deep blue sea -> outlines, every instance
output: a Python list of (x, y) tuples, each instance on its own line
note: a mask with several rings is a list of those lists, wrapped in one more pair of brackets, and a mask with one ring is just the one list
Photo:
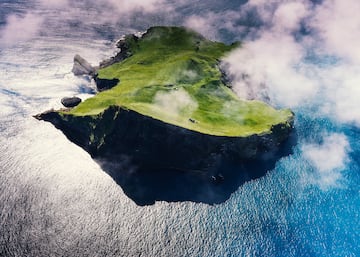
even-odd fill
[[(50, 124), (36, 120), (31, 116), (49, 109), (61, 107), (60, 100), (63, 96), (77, 95), (84, 99), (92, 95), (93, 82), (72, 76), (71, 70), (74, 55), (79, 54), (95, 65), (116, 52), (115, 41), (124, 34), (145, 30), (152, 25), (186, 25), (198, 30), (209, 38), (230, 42), (237, 40), (256, 41), (263, 32), (270, 45), (273, 41), (266, 31), (278, 33), (279, 29), (270, 28), (255, 15), (253, 10), (242, 12), (242, 1), (187, 1), (111, 1), (82, 1), (0, 0), (0, 256), (24, 256), (28, 257), (55, 256), (275, 256), (360, 256), (360, 134), (358, 100), (360, 84), (357, 76), (342, 88), (340, 78), (334, 87), (319, 86), (314, 90), (297, 91), (302, 93), (309, 92), (306, 97), (287, 102), (281, 99), (293, 99), (291, 85), (297, 77), (276, 61), (284, 60), (297, 49), (287, 52), (279, 45), (274, 48), (258, 47), (266, 63), (268, 54), (273, 54), (273, 66), (253, 66), (266, 68), (269, 74), (276, 74), (278, 68), (289, 88), (268, 86), (271, 103), (277, 107), (291, 107), (296, 115), (295, 123), (297, 140), (290, 155), (281, 158), (261, 176), (241, 184), (221, 203), (211, 204), (201, 201), (157, 201), (153, 204), (140, 206), (82, 149), (68, 141), (64, 135)], [(329, 66), (337, 68), (331, 74), (341, 74), (342, 62), (335, 53), (308, 54), (295, 70), (300, 72), (311, 62), (310, 81)], [(347, 80), (360, 67), (357, 62), (346, 63)], [(298, 34), (290, 33), (296, 41), (312, 32), (304, 26)], [(210, 185), (204, 197), (217, 193), (216, 185)], [(276, 8), (264, 0), (264, 11)], [(278, 85), (278, 76), (271, 76), (270, 84)], [(204, 189), (193, 199), (203, 199)], [(308, 1), (320, 6), (322, 1)], [(235, 59), (240, 65), (247, 60)], [(137, 188), (134, 180), (135, 190), (141, 193), (142, 188)], [(255, 58), (251, 54), (241, 58)], [(279, 96), (285, 91), (285, 98)], [(276, 53), (268, 52), (276, 48)]]

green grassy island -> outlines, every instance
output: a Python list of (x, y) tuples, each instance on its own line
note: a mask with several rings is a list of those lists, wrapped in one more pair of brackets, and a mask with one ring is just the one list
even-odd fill
[[(81, 146), (94, 156), (117, 151), (131, 155), (142, 151), (144, 157), (151, 147), (147, 150), (148, 144), (171, 144), (166, 137), (170, 137), (178, 143), (172, 146), (179, 152), (182, 147), (195, 149), (190, 144), (197, 144), (201, 141), (206, 145), (197, 149), (205, 155), (216, 153), (235, 156), (237, 151), (240, 157), (251, 157), (260, 149), (259, 145), (269, 141), (276, 145), (285, 140), (292, 129), (294, 115), (290, 109), (277, 110), (262, 101), (250, 101), (241, 99), (232, 91), (230, 82), (225, 79), (224, 73), (220, 68), (220, 59), (235, 48), (240, 47), (240, 42), (229, 45), (208, 40), (194, 31), (181, 27), (153, 27), (140, 37), (128, 34), (118, 42), (120, 52), (116, 57), (102, 63), (95, 76), (95, 81), (115, 81), (115, 85), (110, 89), (102, 91), (71, 109), (46, 112), (37, 116), (37, 118), (49, 121), (62, 130), (69, 139)], [(158, 151), (168, 152), (170, 148), (165, 146)], [(179, 137), (179, 143), (173, 138)], [(135, 150), (123, 150), (130, 147)], [(184, 143), (180, 138), (191, 143)], [(195, 155), (197, 159), (203, 155)], [(236, 140), (240, 140), (237, 145)]]
[(235, 44), (229, 46), (222, 43), (209, 41), (195, 32), (180, 27), (153, 27), (139, 40), (132, 35), (126, 36), (124, 42), (128, 45), (129, 57), (123, 61), (98, 70), (98, 77), (102, 79), (119, 79), (120, 81), (114, 88), (100, 93), (71, 110), (70, 114), (79, 116), (99, 114), (112, 105), (121, 106), (147, 116), (195, 131), (212, 135), (227, 136), (246, 136), (269, 132), (272, 125), (287, 121), (292, 115), (290, 110), (277, 110), (260, 101), (247, 101), (239, 99), (235, 94), (222, 80), (222, 74), (219, 68), (219, 59), (239, 45)]

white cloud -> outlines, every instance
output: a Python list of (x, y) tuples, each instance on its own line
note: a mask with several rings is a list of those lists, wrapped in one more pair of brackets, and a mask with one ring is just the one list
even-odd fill
[(238, 20), (245, 16), (245, 12), (241, 10), (228, 10), (220, 12), (205, 12), (201, 14), (197, 15), (192, 15), (186, 18), (183, 23), (184, 26), (191, 28), (205, 36), (207, 38), (213, 40), (220, 40), (219, 30), (224, 30), (228, 31), (236, 35), (243, 34), (245, 30), (250, 29), (242, 25), (237, 24)]
[(271, 97), (272, 101), (291, 107), (299, 105), (317, 90), (318, 85), (308, 78), (306, 72), (300, 64), (305, 56), (305, 50), (303, 46), (297, 42), (292, 33), (300, 27), (300, 21), (306, 17), (309, 13), (309, 8), (307, 2), (300, 2), (292, 1), (283, 3), (280, 1), (249, 1), (245, 8), (250, 9), (255, 7), (258, 13), (266, 25), (266, 29), (260, 31), (258, 37), (254, 40), (245, 42), (244, 47), (236, 51), (231, 55), (224, 59), (231, 74), (235, 79), (234, 84), (234, 89), (240, 97), (250, 99), (261, 98), (265, 95)]
[(317, 40), (315, 45), (320, 53), (334, 56), (338, 60), (331, 67), (321, 70), (321, 74), (324, 86), (328, 104), (326, 109), (332, 117), (335, 117), (339, 122), (355, 124), (360, 127), (360, 114), (358, 111), (360, 108), (360, 85), (360, 50), (358, 46), (360, 43), (360, 16), (357, 14), (360, 9), (360, 2), (355, 0), (341, 1), (335, 0), (326, 1), (315, 9), (313, 17), (309, 21), (309, 26), (313, 27), (316, 33), (314, 39)]
[(191, 113), (197, 109), (198, 105), (197, 102), (183, 89), (181, 88), (177, 90), (173, 90), (169, 92), (159, 92), (155, 95), (154, 99), (154, 103), (160, 107), (162, 109), (166, 110), (168, 114), (175, 115), (186, 112), (190, 115), (191, 115)]
[(354, 62), (358, 64), (360, 63), (360, 51), (359, 47), (360, 41), (360, 17), (359, 13), (360, 7), (360, 2), (357, 0), (328, 0), (316, 8), (314, 15), (311, 21), (311, 24), (317, 31), (321, 40), (322, 47), (325, 47), (328, 52), (330, 53)]
[(315, 173), (312, 179), (315, 184), (319, 185), (322, 189), (326, 189), (334, 186), (338, 186), (342, 178), (341, 170), (345, 167), (348, 157), (349, 144), (346, 137), (342, 134), (333, 134), (324, 136), (322, 144), (310, 144), (302, 146), (303, 155), (316, 169)]
[(218, 37), (217, 32), (217, 30), (212, 22), (215, 18), (215, 14), (211, 13), (209, 13), (205, 16), (201, 16), (195, 15), (191, 16), (186, 20), (184, 24), (185, 26), (190, 28), (211, 39), (215, 39)]
[(39, 32), (43, 20), (40, 16), (30, 13), (28, 13), (24, 16), (11, 15), (7, 17), (5, 27), (0, 30), (0, 46), (6, 47), (7, 46), (11, 46), (21, 42), (29, 40), (36, 36)]
[[(240, 97), (264, 99), (269, 96), (272, 102), (277, 105), (292, 107), (301, 106), (310, 106), (318, 108), (320, 112), (341, 123), (351, 123), (360, 127), (360, 115), (358, 111), (360, 107), (360, 60), (360, 17), (357, 13), (360, 8), (360, 2), (356, 0), (343, 1), (337, 0), (325, 1), (316, 5), (307, 0), (302, 1), (298, 0), (289, 1), (281, 0), (268, 1), (262, 0), (251, 0), (244, 6), (244, 10), (255, 10), (262, 21), (262, 27), (257, 31), (256, 36), (245, 38), (243, 47), (224, 59), (228, 72), (232, 74), (234, 89)], [(309, 32), (305, 35), (298, 33), (303, 27)]]
[(300, 22), (302, 20), (309, 14), (309, 9), (308, 5), (304, 2), (287, 2), (279, 6), (276, 10), (273, 17), (273, 22), (275, 29), (294, 31), (294, 30), (299, 28)]
[(310, 79), (300, 65), (304, 57), (305, 52), (303, 47), (295, 41), (293, 37), (284, 33), (274, 33), (274, 31), (270, 31), (262, 33), (261, 37), (253, 41), (245, 43), (243, 47), (235, 51), (223, 60), (231, 76), (235, 78), (233, 85), (234, 89), (240, 97), (250, 99), (261, 98), (265, 87), (272, 100), (283, 105), (292, 107), (300, 104), (311, 96), (315, 95), (318, 87), (318, 84)]
[(325, 87), (324, 98), (327, 99), (325, 106), (325, 113), (335, 118), (340, 122), (345, 123), (351, 123), (360, 127), (360, 106), (360, 66), (356, 65), (351, 65), (344, 63), (343, 64), (319, 71), (321, 74), (323, 86)]

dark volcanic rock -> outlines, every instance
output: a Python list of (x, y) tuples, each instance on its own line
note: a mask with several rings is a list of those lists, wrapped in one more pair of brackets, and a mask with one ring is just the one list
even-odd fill
[(120, 80), (115, 78), (116, 79), (102, 79), (95, 76), (94, 79), (96, 83), (96, 86), (98, 91), (102, 91), (110, 89), (115, 86), (120, 82)]
[(115, 63), (120, 62), (131, 56), (132, 54), (130, 50), (130, 47), (129, 42), (131, 41), (135, 41), (135, 43), (138, 39), (139, 38), (134, 35), (128, 35), (118, 41), (116, 45), (120, 50), (120, 52), (115, 55), (115, 56), (105, 60), (100, 63), (100, 68), (104, 68), (109, 66)]
[(80, 98), (76, 97), (65, 97), (61, 99), (61, 102), (64, 106), (69, 108), (74, 107), (81, 103), (82, 100)]

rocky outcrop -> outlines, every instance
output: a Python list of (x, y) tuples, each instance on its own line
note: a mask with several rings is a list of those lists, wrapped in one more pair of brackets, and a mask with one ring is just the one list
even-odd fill
[(120, 82), (120, 80), (115, 78), (113, 79), (102, 79), (95, 76), (94, 78), (96, 85), (97, 89), (99, 92), (110, 89), (115, 86)]
[(91, 66), (92, 65), (79, 55), (77, 53), (74, 58), (74, 64), (72, 70), (72, 71), (76, 76), (87, 75), (93, 76), (96, 72), (96, 70), (95, 68)]
[(63, 132), (70, 140), (84, 149), (95, 158), (105, 158), (118, 159), (128, 156), (134, 164), (139, 167), (172, 168), (183, 170), (199, 170), (203, 171), (216, 168), (216, 164), (221, 160), (246, 160), (254, 158), (258, 155), (276, 147), (288, 137), (293, 127), (293, 118), (285, 123), (273, 126), (269, 132), (265, 134), (245, 137), (229, 137), (204, 134), (166, 123), (124, 108), (116, 106), (111, 106), (101, 114), (90, 116), (74, 116), (69, 114), (52, 111), (46, 112), (36, 116), (37, 119), (48, 121)]
[(120, 62), (127, 58), (131, 56), (132, 54), (130, 50), (130, 44), (137, 41), (138, 37), (134, 35), (127, 35), (118, 41), (116, 45), (120, 50), (116, 55), (108, 59), (104, 60), (100, 62), (99, 67), (94, 67), (88, 62), (78, 54), (74, 56), (74, 64), (72, 70), (73, 74), (77, 76), (88, 75), (92, 77), (95, 81), (97, 89), (99, 92), (110, 89), (115, 86), (120, 82), (119, 79), (103, 79), (98, 77), (97, 72), (98, 69), (107, 67), (115, 63)]
[(99, 67), (102, 68), (108, 67), (109, 66), (115, 63), (120, 62), (124, 60), (132, 55), (132, 53), (130, 50), (131, 47), (130, 46), (132, 42), (134, 42), (138, 41), (139, 38), (137, 36), (130, 34), (131, 35), (127, 35), (120, 39), (116, 44), (117, 48), (119, 48), (120, 51), (113, 57), (112, 57), (101, 62), (100, 63)]
[(78, 97), (65, 97), (61, 99), (61, 103), (66, 107), (71, 108), (76, 106), (81, 103), (82, 100)]
[[(75, 55), (74, 60), (74, 64), (72, 70), (73, 74), (77, 76), (87, 75), (92, 77), (96, 84), (97, 89), (99, 92), (110, 89), (115, 86), (119, 83), (119, 79), (113, 79), (111, 80), (98, 78), (97, 72), (97, 68), (94, 67), (83, 58), (79, 55)], [(101, 68), (108, 66), (116, 62), (122, 61), (123, 59), (127, 58), (127, 54), (125, 57), (124, 53), (120, 53), (108, 60), (104, 61), (100, 64)], [(73, 107), (79, 104), (81, 101), (77, 103), (73, 106), (66, 106), (68, 105), (72, 105), (73, 101), (75, 104), (75, 99), (63, 98), (62, 103), (65, 107)], [(118, 56), (122, 56), (121, 58)]]

